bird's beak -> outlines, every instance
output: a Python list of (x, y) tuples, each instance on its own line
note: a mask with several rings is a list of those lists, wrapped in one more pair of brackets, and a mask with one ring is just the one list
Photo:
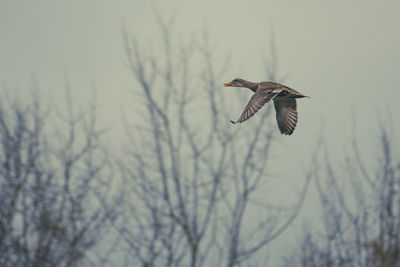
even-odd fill
[(225, 82), (224, 87), (232, 87), (232, 82), (228, 83), (226, 83)]

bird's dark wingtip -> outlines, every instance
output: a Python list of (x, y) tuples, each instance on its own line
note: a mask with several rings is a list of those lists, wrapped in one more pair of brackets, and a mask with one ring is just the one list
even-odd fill
[(233, 124), (235, 124), (237, 123), (232, 120), (229, 121)]

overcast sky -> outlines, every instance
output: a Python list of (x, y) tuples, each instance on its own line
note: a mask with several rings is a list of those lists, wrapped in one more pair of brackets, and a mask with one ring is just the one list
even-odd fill
[[(363, 0), (345, 1), (254, 1), (233, 1), (223, 0), (183, 1), (176, 0), (160, 1), (101, 1), (97, 0), (77, 1), (12, 1), (0, 0), (0, 82), (4, 87), (17, 89), (23, 93), (29, 88), (32, 73), (36, 75), (40, 83), (42, 92), (51, 94), (57, 98), (63, 91), (64, 73), (68, 74), (77, 102), (81, 96), (87, 96), (94, 81), (100, 96), (102, 120), (106, 124), (112, 124), (120, 118), (120, 107), (130, 102), (128, 90), (135, 85), (124, 63), (124, 54), (121, 34), (123, 21), (129, 31), (141, 41), (155, 39), (159, 33), (155, 22), (154, 9), (166, 17), (176, 14), (176, 26), (177, 38), (188, 38), (191, 34), (200, 32), (205, 26), (209, 31), (210, 39), (222, 54), (229, 50), (232, 55), (230, 70), (220, 82), (223, 91), (223, 83), (238, 77), (253, 81), (266, 80), (263, 60), (268, 54), (272, 28), (274, 33), (279, 63), (280, 74), (288, 74), (285, 84), (312, 98), (298, 100), (299, 124), (291, 137), (279, 137), (280, 148), (276, 158), (292, 162), (292, 169), (288, 172), (279, 172), (283, 187), (294, 174), (303, 172), (308, 164), (309, 156), (323, 126), (326, 137), (333, 150), (345, 152), (346, 142), (351, 135), (352, 121), (356, 118), (358, 139), (365, 147), (376, 144), (378, 115), (385, 118), (388, 113), (392, 114), (394, 133), (399, 133), (398, 115), (400, 111), (398, 100), (400, 96), (400, 2)], [(232, 109), (232, 119), (236, 118), (241, 112), (241, 107)], [(291, 183), (294, 188), (299, 184)], [(243, 106), (248, 102), (244, 99)]]
[(228, 81), (237, 76), (253, 81), (266, 80), (263, 61), (269, 50), (271, 28), (274, 32), (281, 74), (289, 74), (286, 84), (311, 97), (299, 104), (300, 120), (294, 139), (306, 137), (318, 130), (322, 118), (327, 132), (333, 132), (338, 136), (346, 135), (350, 126), (351, 111), (355, 111), (360, 128), (375, 121), (377, 112), (389, 107), (394, 115), (398, 109), (397, 101), (400, 91), (397, 86), (400, 82), (400, 20), (398, 15), (399, 5), (397, 1), (216, 1), (21, 1), (10, 1), (0, 0), (0, 81), (10, 87), (26, 88), (32, 73), (37, 75), (43, 90), (61, 91), (60, 85), (66, 71), (74, 88), (80, 92), (88, 90), (93, 80), (106, 101), (105, 105), (113, 108), (125, 99), (126, 89), (133, 86), (129, 71), (124, 67), (124, 55), (121, 36), (122, 20), (128, 29), (141, 40), (145, 41), (159, 34), (154, 17), (154, 10), (167, 17), (177, 13), (176, 26), (181, 38), (200, 31), (205, 26), (210, 32), (210, 38), (222, 52), (229, 50), (232, 54), (231, 71), (221, 83)]

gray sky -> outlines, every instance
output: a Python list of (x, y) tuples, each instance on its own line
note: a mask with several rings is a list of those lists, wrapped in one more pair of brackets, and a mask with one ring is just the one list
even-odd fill
[(107, 101), (103, 104), (112, 108), (125, 99), (126, 89), (132, 86), (132, 80), (124, 64), (121, 33), (122, 19), (130, 31), (145, 42), (159, 33), (155, 23), (153, 11), (154, 7), (163, 15), (168, 16), (177, 12), (177, 30), (180, 34), (179, 38), (184, 38), (195, 32), (199, 33), (205, 24), (209, 30), (211, 39), (223, 54), (227, 48), (232, 54), (231, 70), (221, 84), (237, 76), (253, 81), (265, 80), (263, 61), (268, 52), (270, 41), (270, 29), (274, 29), (281, 74), (289, 74), (286, 84), (312, 97), (300, 104), (300, 122), (295, 136), (287, 140), (302, 140), (319, 129), (320, 120), (324, 120), (326, 131), (345, 136), (350, 125), (351, 112), (355, 110), (359, 127), (375, 121), (377, 111), (389, 107), (394, 114), (397, 110), (397, 98), (400, 93), (396, 86), (400, 81), (400, 34), (399, 30), (400, 20), (397, 13), (399, 6), (396, 1), (229, 1), (129, 1), (10, 1), (0, 0), (0, 31), (2, 38), (0, 45), (0, 81), (10, 87), (25, 88), (33, 72), (38, 76), (43, 90), (62, 91), (60, 87), (64, 72), (68, 73), (73, 87), (78, 91), (88, 91), (91, 81), (95, 82), (100, 93)]
[[(356, 118), (358, 139), (366, 148), (376, 144), (378, 114), (385, 118), (389, 111), (394, 119), (400, 111), (398, 100), (400, 96), (400, 32), (399, 1), (374, 1), (370, 0), (340, 1), (258, 1), (254, 0), (246, 1), (185, 1), (181, 0), (157, 1), (97, 1), (93, 0), (83, 1), (14, 1), (0, 0), (0, 83), (9, 88), (19, 89), (23, 93), (29, 86), (33, 72), (38, 78), (42, 91), (57, 97), (63, 93), (64, 72), (67, 72), (75, 95), (88, 96), (93, 81), (96, 85), (102, 106), (101, 115), (104, 124), (113, 124), (116, 118), (120, 119), (120, 107), (129, 103), (128, 88), (135, 86), (128, 70), (124, 65), (124, 54), (121, 35), (122, 21), (126, 24), (128, 30), (145, 43), (159, 34), (154, 17), (154, 8), (166, 18), (177, 12), (176, 25), (177, 38), (187, 38), (193, 33), (200, 33), (205, 26), (209, 31), (210, 38), (222, 55), (228, 51), (232, 54), (231, 69), (221, 83), (221, 90), (237, 90), (222, 88), (223, 83), (239, 77), (253, 81), (266, 80), (263, 61), (269, 50), (271, 28), (274, 28), (280, 74), (288, 74), (285, 84), (311, 97), (299, 100), (299, 124), (291, 137), (280, 137), (276, 161), (279, 170), (279, 159), (292, 162), (292, 169), (278, 174), (277, 188), (288, 187), (297, 191), (300, 184), (290, 180), (306, 168), (311, 151), (323, 125), (327, 139), (333, 150), (339, 153), (346, 150), (346, 142), (351, 135), (352, 119)], [(232, 111), (232, 119), (236, 118), (242, 110), (235, 107)], [(393, 119), (394, 132), (399, 133), (399, 124)], [(243, 106), (248, 102), (244, 99)]]

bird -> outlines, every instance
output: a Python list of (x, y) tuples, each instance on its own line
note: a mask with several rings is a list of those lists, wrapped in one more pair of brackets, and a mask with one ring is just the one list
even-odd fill
[(249, 89), (255, 93), (251, 98), (240, 117), (236, 122), (231, 120), (230, 122), (234, 124), (244, 122), (250, 118), (269, 101), (273, 100), (275, 108), (277, 124), (282, 135), (291, 135), (294, 131), (297, 124), (298, 118), (296, 98), (300, 98), (309, 97), (302, 94), (297, 91), (279, 83), (266, 81), (255, 83), (238, 78), (224, 84), (224, 87), (244, 87)]

